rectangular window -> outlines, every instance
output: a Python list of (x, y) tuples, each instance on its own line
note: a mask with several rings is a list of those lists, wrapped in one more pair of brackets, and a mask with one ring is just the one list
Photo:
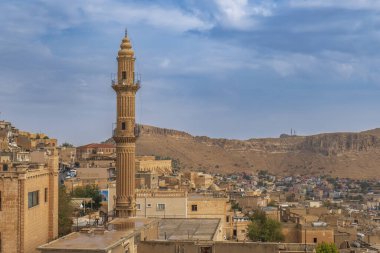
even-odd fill
[(165, 210), (165, 204), (157, 204), (157, 210), (160, 211)]
[(136, 210), (141, 210), (141, 208), (140, 204), (136, 204)]
[(200, 247), (200, 253), (212, 253), (212, 247), (210, 246), (206, 246), (208, 247)]
[(3, 171), (8, 171), (8, 164), (3, 164)]
[(122, 122), (122, 130), (125, 130), (126, 128), (126, 123), (124, 122)]
[(148, 203), (147, 206), (147, 208), (150, 208), (151, 206), (152, 205)]
[(35, 191), (33, 192), (29, 192), (28, 195), (28, 208), (34, 207), (35, 206), (39, 204), (39, 191)]
[(44, 197), (45, 203), (48, 202), (48, 188), (45, 188), (45, 192)]
[(126, 71), (122, 71), (122, 78), (124, 81), (127, 77), (127, 75)]
[(230, 219), (230, 216), (226, 216), (226, 222), (228, 223)]
[(193, 211), (197, 211), (197, 205), (193, 205), (191, 206), (192, 210)]
[(314, 243), (317, 243), (317, 238), (314, 238)]

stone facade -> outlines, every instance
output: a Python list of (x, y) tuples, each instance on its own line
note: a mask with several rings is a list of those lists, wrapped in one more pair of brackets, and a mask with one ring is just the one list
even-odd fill
[(136, 179), (140, 179), (142, 180), (138, 183), (140, 184), (136, 184), (136, 188), (139, 189), (159, 189), (158, 180), (159, 182), (157, 173), (152, 171), (153, 172), (146, 172), (142, 173), (140, 172), (136, 173)]
[[(5, 172), (2, 164), (0, 164), (0, 186), (1, 198), (0, 221), (0, 229), (2, 245), (2, 252), (11, 253), (15, 252), (22, 253), (29, 253), (37, 252), (36, 248), (40, 245), (54, 239), (58, 236), (58, 156), (55, 150), (50, 150), (45, 164), (8, 164), (8, 168)], [(34, 195), (34, 202), (32, 200)]]
[(137, 192), (136, 205), (137, 205), (136, 212), (136, 217), (144, 217), (167, 218), (187, 218), (187, 193), (183, 191), (161, 191), (145, 191), (141, 190)]
[(207, 196), (195, 195), (191, 195), (188, 197), (187, 208), (187, 218), (219, 218), (221, 221), (221, 227), (223, 230), (224, 236), (228, 237), (232, 237), (232, 230), (233, 220), (232, 222), (233, 213), (231, 210), (231, 205), (228, 198), (221, 197), (217, 198)]
[(75, 162), (76, 154), (76, 148), (74, 147), (61, 147), (58, 149), (59, 155), (59, 159), (61, 163), (69, 164), (73, 164)]
[(154, 172), (158, 174), (171, 174), (172, 172), (172, 161), (170, 160), (156, 160), (154, 156), (143, 156), (141, 157), (137, 157), (136, 162), (136, 171), (141, 172)]
[(183, 176), (186, 179), (196, 188), (202, 189), (206, 189), (210, 187), (213, 183), (213, 178), (211, 175), (199, 172), (185, 172)]
[(315, 244), (310, 244), (305, 245), (303, 244), (296, 244), (274, 243), (263, 243), (241, 242), (230, 242), (208, 241), (199, 241), (201, 242), (193, 241), (147, 241), (140, 244), (139, 249), (139, 253), (164, 252), (175, 252), (198, 253), (265, 253), (280, 252), (287, 253), (306, 252), (310, 253), (315, 251)]
[(116, 153), (116, 148), (114, 145), (110, 144), (105, 144), (91, 143), (93, 144), (89, 144), (82, 146), (76, 148), (76, 160), (80, 161), (81, 160), (85, 159), (89, 159), (96, 156), (110, 156)]
[(332, 228), (326, 227), (314, 227), (306, 225), (304, 225), (298, 229), (299, 239), (298, 243), (319, 243), (323, 242), (330, 243), (334, 243), (334, 231)]

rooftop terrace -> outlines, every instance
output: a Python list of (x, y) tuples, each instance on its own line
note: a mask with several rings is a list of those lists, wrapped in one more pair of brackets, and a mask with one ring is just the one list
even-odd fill
[(162, 240), (213, 240), (220, 223), (220, 219), (162, 219), (159, 223), (159, 239)]

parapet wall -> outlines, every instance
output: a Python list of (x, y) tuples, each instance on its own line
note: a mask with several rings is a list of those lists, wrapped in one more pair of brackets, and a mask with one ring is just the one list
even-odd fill
[(311, 253), (315, 248), (315, 244), (306, 244), (306, 250), (304, 244), (271, 243), (243, 242), (218, 242), (210, 241), (206, 242), (204, 241), (200, 242), (190, 241), (144, 241), (139, 245), (138, 250), (139, 253), (164, 252), (176, 252), (197, 253), (202, 252), (225, 253), (265, 253), (282, 252), (286, 253), (307, 252)]

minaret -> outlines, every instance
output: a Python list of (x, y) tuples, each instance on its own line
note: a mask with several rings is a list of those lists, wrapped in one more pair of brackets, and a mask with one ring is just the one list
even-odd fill
[(139, 82), (135, 82), (134, 73), (134, 67), (135, 59), (131, 44), (126, 32), (124, 37), (121, 43), (117, 58), (118, 66), (117, 80), (112, 82), (112, 87), (115, 91), (117, 95), (117, 124), (113, 138), (116, 143), (116, 169), (117, 173), (116, 182), (116, 216), (122, 218), (131, 217), (135, 216), (136, 211), (135, 206), (135, 145), (136, 138), (134, 133), (135, 125), (135, 96), (137, 91), (140, 87)]

